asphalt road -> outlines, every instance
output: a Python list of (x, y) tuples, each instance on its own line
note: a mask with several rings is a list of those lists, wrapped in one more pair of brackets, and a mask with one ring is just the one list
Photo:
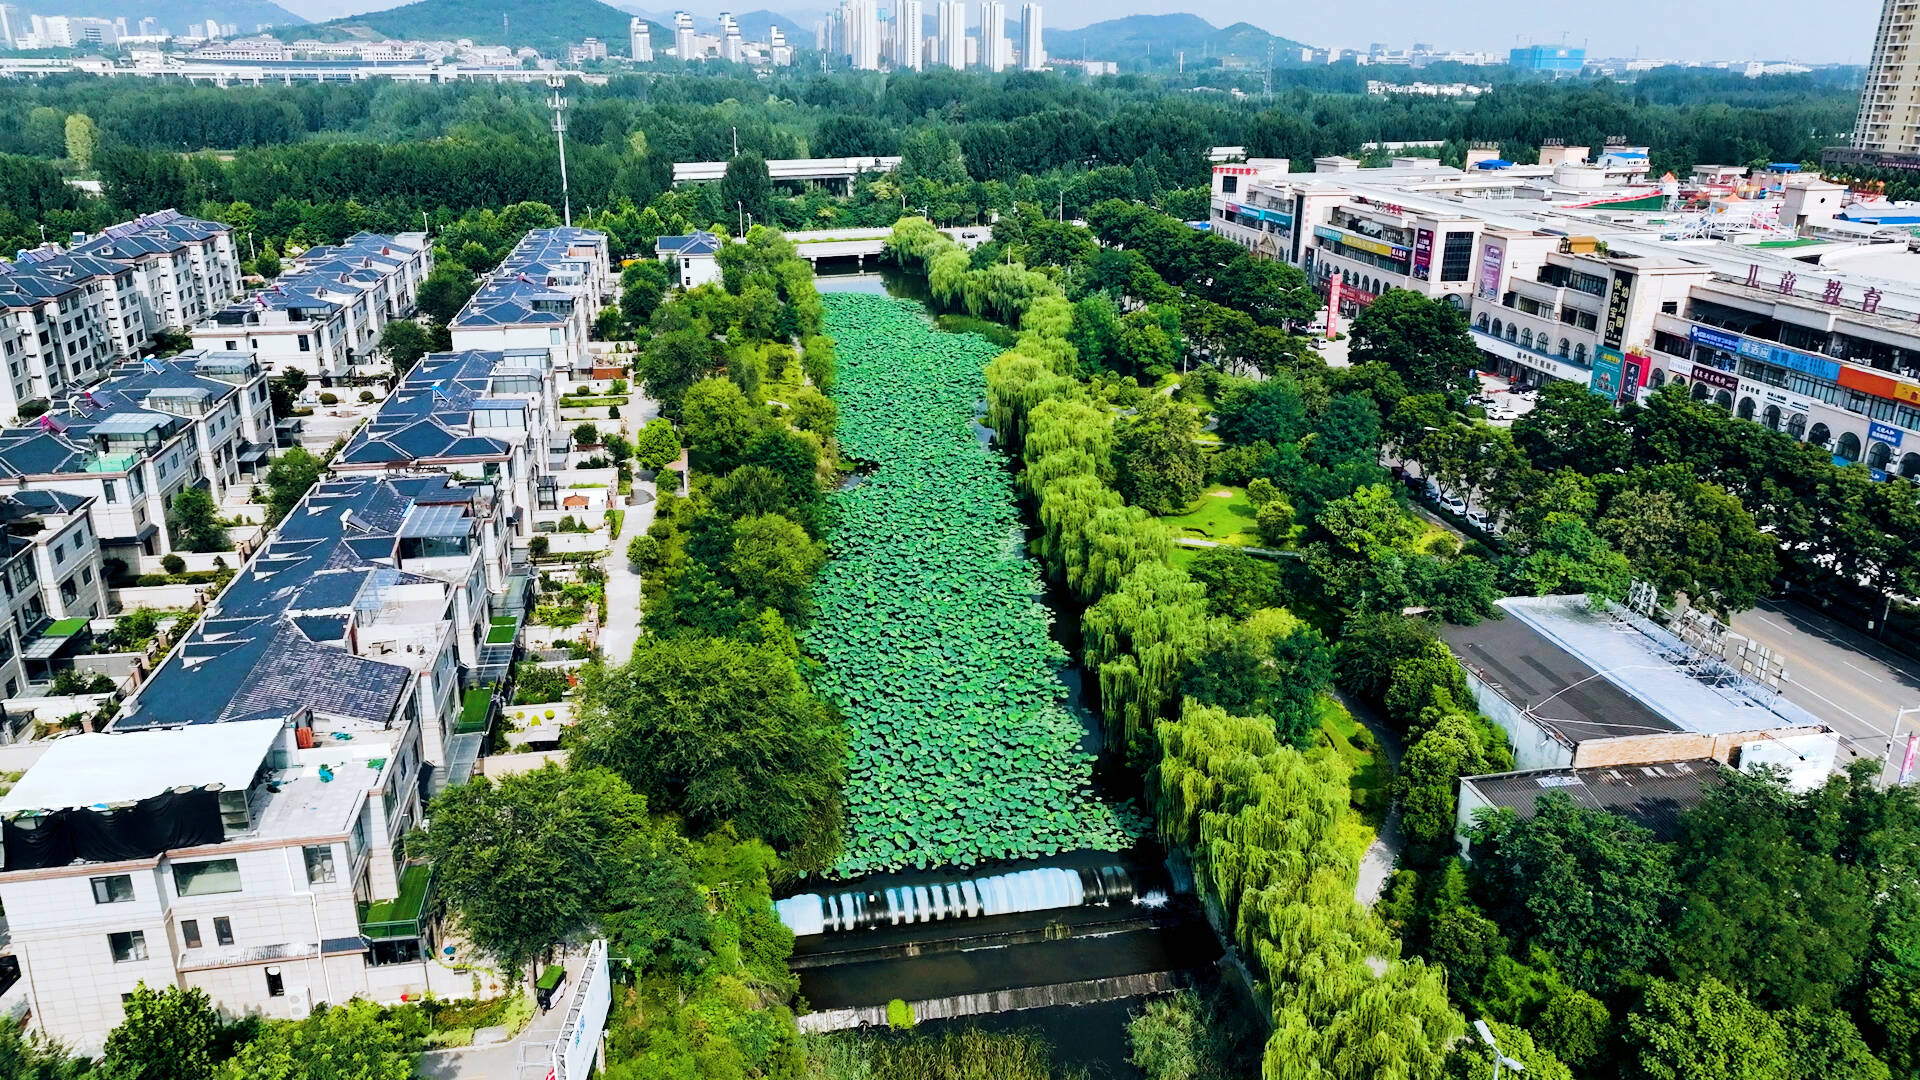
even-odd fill
[[(1843, 766), (1856, 756), (1879, 758), (1886, 753), (1899, 708), (1920, 706), (1920, 667), (1860, 633), (1797, 603), (1763, 601), (1760, 607), (1733, 617), (1731, 628), (1780, 654), (1788, 675), (1783, 696), (1816, 715), (1844, 737), (1839, 765)], [(1902, 741), (1920, 720), (1920, 713), (1903, 722), (1898, 733)]]

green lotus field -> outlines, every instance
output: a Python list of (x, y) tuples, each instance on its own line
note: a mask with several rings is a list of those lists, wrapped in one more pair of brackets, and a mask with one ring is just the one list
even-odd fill
[(875, 466), (863, 483), (833, 495), (838, 516), (829, 560), (815, 587), (818, 612), (808, 633), (808, 649), (826, 665), (818, 687), (843, 711), (849, 727), (848, 835), (838, 873), (849, 876), (905, 868), (1040, 856), (1081, 848), (1120, 850), (1137, 834), (1132, 815), (1101, 802), (1090, 787), (1094, 758), (1079, 748), (1083, 727), (1068, 709), (1056, 673), (1068, 658), (1051, 636), (1037, 569), (1021, 552), (1015, 488), (998, 452), (982, 446), (970, 424), (985, 388), (984, 367), (999, 350), (979, 336), (936, 331), (919, 304), (880, 296), (831, 293), (825, 295), (827, 332), (838, 342), (839, 445), (847, 456)]

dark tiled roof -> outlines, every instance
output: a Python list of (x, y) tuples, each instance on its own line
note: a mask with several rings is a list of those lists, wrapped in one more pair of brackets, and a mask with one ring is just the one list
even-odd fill
[(1681, 816), (1723, 783), (1720, 764), (1710, 758), (1653, 764), (1594, 768), (1538, 770), (1463, 778), (1462, 785), (1469, 785), (1491, 804), (1513, 810), (1522, 821), (1535, 815), (1537, 800), (1553, 792), (1565, 794), (1577, 805), (1614, 814), (1647, 828), (1662, 840), (1672, 840), (1678, 836)]
[(1441, 627), (1440, 634), (1457, 657), (1513, 704), (1576, 745), (1586, 740), (1682, 730), (1678, 726), (1609, 681), (1518, 618), (1512, 616), (1471, 625)]

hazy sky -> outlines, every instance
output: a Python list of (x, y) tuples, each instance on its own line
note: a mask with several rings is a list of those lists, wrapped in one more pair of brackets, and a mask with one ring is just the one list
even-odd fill
[[(1684, 59), (1788, 59), (1806, 62), (1867, 62), (1881, 6), (1879, 0), (1826, 0), (1811, 6), (1774, 0), (1609, 0), (1603, 3), (1521, 3), (1511, 0), (1341, 0), (1337, 3), (1259, 4), (1230, 0), (1042, 0), (1048, 27), (1075, 27), (1126, 13), (1191, 11), (1218, 25), (1245, 20), (1278, 34), (1318, 46), (1361, 47), (1377, 40), (1402, 49), (1419, 40), (1441, 48), (1496, 51), (1534, 42), (1585, 45), (1590, 56), (1633, 56)], [(707, 17), (722, 11), (823, 9), (827, 3), (786, 0), (692, 0), (687, 9)], [(290, 10), (316, 20), (393, 5), (382, 0), (280, 0)], [(674, 9), (672, 0), (644, 3), (648, 8)], [(878, 0), (884, 10), (891, 0)]]

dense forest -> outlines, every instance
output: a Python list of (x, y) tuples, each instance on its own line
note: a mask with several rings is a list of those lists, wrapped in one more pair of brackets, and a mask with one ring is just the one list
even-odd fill
[[(1203, 215), (1206, 148), (1243, 144), (1251, 154), (1304, 162), (1328, 154), (1362, 154), (1372, 141), (1431, 141), (1456, 162), (1470, 142), (1497, 142), (1509, 158), (1529, 161), (1543, 138), (1598, 145), (1611, 135), (1652, 146), (1656, 171), (1714, 162), (1809, 161), (1844, 135), (1853, 115), (1852, 89), (1811, 75), (1747, 79), (1722, 73), (1652, 73), (1633, 84), (1581, 80), (1503, 85), (1469, 103), (1351, 92), (1335, 69), (1302, 70), (1299, 85), (1240, 99), (1142, 75), (1082, 80), (1040, 73), (784, 74), (767, 80), (720, 67), (702, 75), (634, 75), (573, 89), (568, 143), (571, 196), (576, 211), (599, 213), (627, 251), (644, 246), (663, 229), (710, 225), (746, 214), (787, 227), (888, 224), (912, 210), (946, 223), (977, 221), (1026, 201), (1072, 216), (1109, 197), (1154, 201), (1183, 217)], [(10, 248), (100, 225), (125, 214), (172, 206), (222, 217), (238, 202), (263, 216), (260, 242), (327, 243), (339, 228), (398, 229), (433, 216), (532, 201), (560, 205), (559, 177), (542, 89), (478, 84), (433, 87), (391, 83), (218, 89), (73, 77), (14, 87), (0, 97), (0, 243)], [(849, 200), (814, 192), (671, 190), (671, 168), (677, 161), (886, 154), (906, 157), (900, 175), (865, 178)], [(72, 175), (99, 177), (104, 195), (96, 199), (62, 182)]]

